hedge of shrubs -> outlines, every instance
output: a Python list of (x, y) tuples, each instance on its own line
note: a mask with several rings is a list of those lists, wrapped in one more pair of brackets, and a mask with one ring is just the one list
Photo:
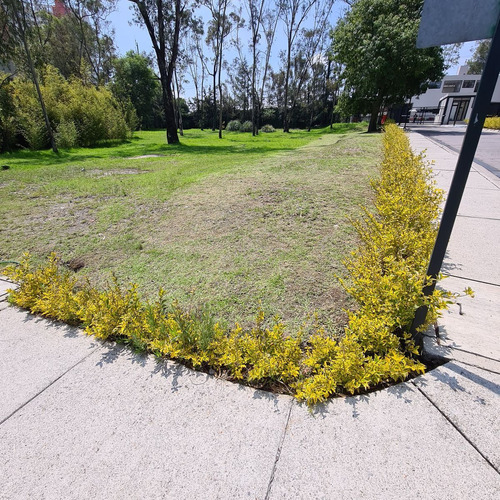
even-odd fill
[[(232, 120), (227, 123), (226, 130), (233, 132), (238, 131), (247, 133), (252, 131), (252, 121), (246, 121), (242, 123), (238, 120)], [(266, 133), (270, 133), (275, 132), (275, 128), (270, 124), (266, 124), (261, 127), (260, 132)]]
[[(41, 76), (41, 90), (51, 125), (54, 132), (58, 147), (65, 148), (80, 146), (93, 146), (104, 140), (124, 140), (135, 127), (137, 119), (132, 109), (126, 109), (115, 99), (107, 88), (88, 85), (77, 79), (65, 80), (55, 68), (47, 66)], [(0, 150), (9, 150), (19, 146), (26, 146), (32, 149), (41, 149), (49, 147), (49, 139), (37, 94), (32, 82), (21, 78), (15, 78), (0, 88)]]
[(485, 119), (484, 127), (486, 128), (500, 130), (500, 119), (499, 115), (494, 117), (489, 117)]
[(423, 372), (426, 368), (417, 357), (418, 352), (408, 333), (413, 313), (425, 301), (429, 307), (428, 325), (450, 301), (450, 294), (437, 290), (427, 299), (420, 294), (434, 237), (442, 194), (431, 181), (430, 170), (422, 156), (412, 153), (407, 137), (394, 125), (388, 125), (384, 138), (384, 154), (380, 178), (372, 183), (376, 194), (374, 207), (366, 208), (363, 217), (355, 224), (361, 243), (345, 263), (351, 277), (344, 284), (345, 288), (358, 302), (358, 309), (351, 313), (343, 336), (334, 336), (320, 328), (306, 335), (304, 331), (287, 332), (285, 325), (278, 320), (268, 323), (260, 311), (254, 328), (245, 331), (237, 324), (227, 331), (207, 315), (196, 315), (183, 310), (178, 304), (167, 304), (162, 290), (155, 302), (141, 301), (135, 284), (123, 289), (115, 280), (104, 290), (99, 291), (62, 267), (54, 255), (46, 266), (33, 268), (27, 255), (18, 268), (8, 268), (8, 274), (20, 287), (9, 295), (12, 302), (31, 311), (75, 325), (83, 325), (85, 332), (101, 338), (125, 341), (135, 347), (206, 370), (211, 369), (229, 379), (241, 381), (256, 387), (275, 389), (292, 394), (311, 405), (340, 393), (353, 394)]

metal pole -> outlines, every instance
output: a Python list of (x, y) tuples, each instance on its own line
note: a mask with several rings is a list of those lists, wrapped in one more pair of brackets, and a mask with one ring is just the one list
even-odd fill
[[(491, 101), (500, 70), (500, 19), (498, 19), (496, 28), (471, 114), (453, 178), (443, 213), (436, 240), (427, 270), (427, 276), (431, 276), (431, 283), (423, 288), (424, 297), (432, 294), (436, 285), (436, 280), (441, 268), (470, 170), (481, 134), (489, 105)], [(416, 331), (424, 324), (428, 309), (427, 306), (421, 306), (416, 312), (411, 328), (413, 338), (417, 345), (423, 346), (423, 333)]]

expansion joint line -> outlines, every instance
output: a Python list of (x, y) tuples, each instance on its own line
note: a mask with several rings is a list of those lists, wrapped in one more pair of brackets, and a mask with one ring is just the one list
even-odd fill
[(460, 276), (452, 274), (445, 274), (445, 276), (460, 279), (467, 281), (471, 281), (482, 284), (498, 287), (500, 287), (500, 284), (496, 283), (489, 282), (482, 280), (480, 280), (464, 276)]
[(461, 360), (454, 360), (462, 364), (484, 371), (497, 375), (500, 375), (500, 372), (475, 364)]
[(457, 431), (476, 451), (495, 472), (500, 476), (500, 472), (498, 469), (479, 449), (466, 435), (437, 405), (414, 381), (410, 381), (416, 388), (436, 409), (453, 427)]
[(19, 407), (11, 413), (6, 417), (0, 421), (0, 426), (31, 402), (43, 393), (73, 369), (84, 361), (101, 347), (97, 347), (88, 354), (83, 358), (69, 368), (51, 382), (37, 393), (25, 402)]
[(294, 404), (294, 400), (292, 400), (289, 407), (285, 425), (276, 454), (275, 459), (271, 473), (270, 479), (265, 497), (265, 500), (269, 500), (270, 496), (272, 485), (277, 467), (280, 457), (284, 442), (288, 429), (291, 413)]

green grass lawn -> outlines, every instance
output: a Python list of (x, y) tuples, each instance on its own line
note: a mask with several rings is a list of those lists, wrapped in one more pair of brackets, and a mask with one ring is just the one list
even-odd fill
[(228, 133), (219, 141), (217, 132), (188, 130), (177, 146), (166, 146), (164, 132), (140, 132), (126, 144), (110, 144), (105, 147), (64, 151), (58, 156), (50, 152), (23, 151), (0, 155), (0, 165), (9, 165), (9, 170), (0, 170), (1, 259), (17, 259), (27, 250), (40, 262), (53, 250), (72, 266), (83, 266), (78, 272), (99, 286), (114, 272), (122, 283), (137, 282), (144, 296), (152, 296), (162, 286), (169, 297), (190, 308), (206, 307), (222, 322), (249, 324), (260, 304), (267, 314), (278, 314), (293, 326), (302, 322), (307, 314), (316, 311), (319, 323), (332, 327), (346, 321), (342, 308), (351, 306), (336, 277), (344, 274), (342, 260), (357, 242), (349, 219), (359, 214), (359, 205), (371, 197), (369, 182), (380, 156), (380, 136), (364, 134), (365, 126), (340, 124), (331, 130), (277, 132), (253, 137), (249, 134)]

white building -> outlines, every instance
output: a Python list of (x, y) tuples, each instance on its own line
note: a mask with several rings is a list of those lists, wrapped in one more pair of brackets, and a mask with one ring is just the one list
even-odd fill
[[(433, 121), (438, 124), (447, 124), (465, 120), (470, 118), (473, 104), (479, 85), (481, 75), (467, 75), (468, 66), (461, 66), (457, 75), (448, 75), (438, 82), (431, 82), (426, 92), (418, 96), (414, 96), (411, 101), (410, 121)], [(500, 76), (497, 81), (488, 115), (500, 115)]]

